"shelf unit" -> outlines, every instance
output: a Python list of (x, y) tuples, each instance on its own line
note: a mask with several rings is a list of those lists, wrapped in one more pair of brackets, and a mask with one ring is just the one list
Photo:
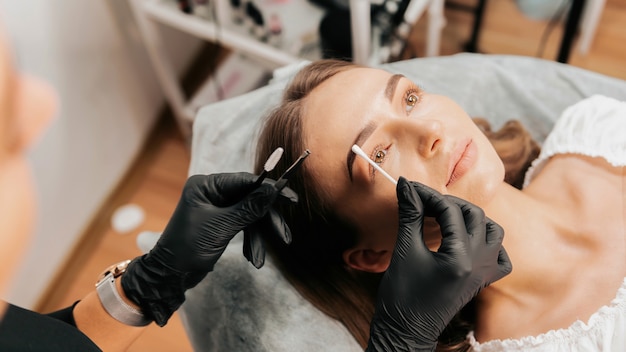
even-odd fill
[[(191, 123), (195, 116), (197, 103), (189, 104), (195, 99), (186, 100), (160, 37), (158, 24), (166, 25), (199, 38), (222, 45), (253, 60), (269, 70), (306, 60), (313, 60), (321, 57), (320, 45), (316, 45), (318, 27), (324, 11), (306, 0), (253, 0), (266, 17), (275, 12), (282, 21), (281, 46), (274, 46), (255, 38), (244, 24), (236, 24), (233, 20), (234, 12), (228, 0), (212, 0), (210, 6), (216, 6), (203, 16), (183, 13), (178, 7), (176, 0), (132, 0), (131, 4), (137, 20), (138, 27), (167, 100), (173, 110), (181, 130), (186, 137), (191, 137)], [(211, 84), (208, 78), (205, 84)]]

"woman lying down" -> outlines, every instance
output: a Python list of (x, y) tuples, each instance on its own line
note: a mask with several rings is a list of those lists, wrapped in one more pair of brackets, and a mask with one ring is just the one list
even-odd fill
[[(350, 151), (355, 143), (396, 180), (401, 176), (474, 203), (505, 229), (504, 245), (514, 266), (511, 274), (486, 288), (456, 316), (439, 338), (438, 351), (461, 351), (471, 349), (478, 351), (547, 350), (552, 351), (626, 351), (626, 103), (601, 96), (590, 97), (565, 110), (541, 150), (519, 123), (510, 122), (494, 133), (484, 121), (472, 120), (451, 98), (427, 93), (403, 76), (339, 61), (318, 61), (302, 69), (286, 89), (281, 105), (268, 116), (260, 136), (256, 167), (259, 172), (267, 156), (278, 146), (286, 149), (280, 165), (273, 170), (274, 179), (308, 147), (312, 153), (289, 184), (300, 196), (299, 206), (282, 210), (293, 233), (292, 245), (273, 244), (273, 251), (282, 269), (302, 294), (325, 313), (342, 322), (364, 348), (367, 342), (378, 282), (389, 264), (395, 243), (398, 225), (398, 209), (395, 186), (369, 164)], [(437, 250), (441, 237), (435, 220), (425, 225), (424, 242), (432, 250)]]

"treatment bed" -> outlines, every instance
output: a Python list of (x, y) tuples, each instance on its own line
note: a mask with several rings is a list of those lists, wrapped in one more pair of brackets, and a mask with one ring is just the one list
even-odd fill
[[(242, 255), (242, 237), (240, 233), (230, 245), (211, 273), (196, 287), (187, 292), (187, 299), (180, 312), (188, 335), (195, 350), (202, 351), (361, 351), (360, 347), (344, 327), (315, 308), (290, 285), (268, 257), (263, 268), (257, 271)], [(495, 129), (510, 119), (518, 119), (528, 128), (535, 139), (542, 141), (548, 134), (555, 121), (566, 107), (592, 94), (602, 94), (626, 101), (626, 82), (556, 62), (526, 57), (472, 54), (459, 54), (452, 56), (415, 59), (383, 65), (389, 71), (403, 74), (427, 91), (449, 96), (467, 111), (470, 116), (487, 118)], [(279, 102), (283, 88), (300, 66), (290, 66), (276, 71), (270, 84), (247, 94), (206, 106), (199, 110), (193, 126), (192, 151), (189, 175), (251, 170), (257, 133), (263, 116)]]

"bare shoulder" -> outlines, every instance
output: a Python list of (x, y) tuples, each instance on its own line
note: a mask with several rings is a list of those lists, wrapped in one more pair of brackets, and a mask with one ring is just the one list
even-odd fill
[(561, 183), (565, 181), (575, 182), (580, 187), (585, 188), (588, 182), (601, 181), (618, 182), (626, 176), (625, 172), (626, 166), (614, 166), (605, 159), (601, 157), (594, 157), (578, 154), (559, 154), (549, 159), (546, 163), (544, 169), (540, 172), (529, 186), (542, 179), (553, 179)]
[[(613, 166), (605, 158), (584, 156), (577, 154), (560, 154), (553, 157), (546, 163), (544, 168), (526, 188), (524, 192), (551, 205), (569, 217), (569, 223), (576, 223), (576, 228), (590, 235), (602, 230), (609, 231), (623, 234), (623, 229), (624, 199), (626, 192), (626, 166)], [(605, 228), (601, 230), (597, 219), (603, 219), (602, 224)]]

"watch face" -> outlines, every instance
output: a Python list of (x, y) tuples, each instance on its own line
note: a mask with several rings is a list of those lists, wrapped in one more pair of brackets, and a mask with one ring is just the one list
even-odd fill
[(132, 260), (124, 260), (124, 261), (114, 264), (105, 269), (99, 276), (96, 285), (98, 285), (107, 275), (112, 274), (113, 278), (117, 278), (125, 272), (127, 267), (131, 261)]
[(123, 261), (118, 263), (114, 265), (113, 272), (114, 277), (117, 277), (123, 274), (126, 270), (131, 260), (125, 260)]

